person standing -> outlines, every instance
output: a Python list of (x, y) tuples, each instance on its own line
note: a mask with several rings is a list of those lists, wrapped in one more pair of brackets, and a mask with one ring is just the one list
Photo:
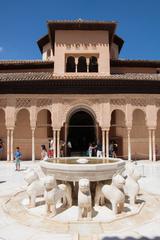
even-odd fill
[(61, 140), (60, 143), (60, 157), (64, 157), (65, 147), (65, 142)]
[(114, 141), (113, 146), (112, 157), (115, 158), (117, 157), (118, 148), (118, 144), (115, 142)]
[(0, 139), (0, 160), (2, 160), (3, 151), (4, 149), (4, 145), (2, 139)]
[(46, 145), (41, 145), (41, 160), (48, 160), (48, 156), (46, 147), (44, 146)]
[(21, 148), (17, 147), (15, 152), (14, 155), (16, 165), (16, 169), (14, 170), (19, 171), (20, 171), (20, 162), (22, 155), (21, 151), (20, 153), (20, 149)]
[(102, 158), (102, 144), (99, 142), (98, 142), (96, 147), (97, 149), (97, 157)]
[(71, 156), (72, 146), (70, 139), (67, 144), (67, 153), (69, 154), (66, 154), (70, 157)]
[(93, 147), (91, 143), (89, 144), (88, 153), (89, 157), (92, 157), (92, 153)]

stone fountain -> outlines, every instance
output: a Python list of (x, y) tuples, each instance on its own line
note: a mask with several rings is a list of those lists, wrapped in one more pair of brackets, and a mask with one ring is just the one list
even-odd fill
[(125, 161), (119, 158), (102, 158), (90, 157), (92, 158), (87, 157), (87, 158), (72, 157), (70, 158), (64, 158), (50, 159), (43, 161), (40, 162), (40, 164), (41, 168), (45, 175), (55, 175), (56, 180), (78, 182), (80, 179), (85, 178), (92, 182), (103, 181), (112, 179), (112, 177), (116, 172), (120, 172), (124, 169), (125, 165)]

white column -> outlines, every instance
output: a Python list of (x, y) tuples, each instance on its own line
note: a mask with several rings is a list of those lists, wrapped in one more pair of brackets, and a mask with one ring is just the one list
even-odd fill
[(106, 156), (108, 159), (109, 155), (109, 129), (107, 129), (106, 132)]
[(104, 158), (105, 156), (105, 130), (102, 130), (102, 152)]
[(148, 129), (149, 133), (149, 160), (152, 161), (152, 130), (150, 129)]
[(129, 128), (127, 129), (128, 141), (128, 161), (131, 161), (131, 144), (130, 133), (131, 129)]
[(7, 129), (7, 161), (11, 160), (10, 159), (10, 129)]
[(60, 156), (60, 130), (57, 130), (57, 158), (61, 157)]
[(86, 58), (87, 70), (87, 72), (89, 72), (89, 68), (90, 58)]
[(34, 163), (35, 159), (35, 128), (32, 128), (32, 160)]
[(53, 130), (53, 147), (54, 155), (53, 153), (54, 156), (52, 157), (56, 158), (56, 130)]
[(11, 129), (11, 161), (13, 161), (13, 129)]
[(155, 140), (155, 130), (152, 130), (152, 139), (153, 143), (152, 141), (153, 145), (153, 161), (156, 161), (156, 153)]
[(77, 72), (78, 64), (78, 57), (75, 57), (75, 72)]

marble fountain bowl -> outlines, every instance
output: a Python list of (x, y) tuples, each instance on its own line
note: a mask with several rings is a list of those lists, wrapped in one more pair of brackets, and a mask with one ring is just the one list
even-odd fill
[(87, 178), (92, 182), (112, 179), (112, 177), (116, 172), (123, 171), (125, 166), (125, 161), (119, 158), (103, 158), (91, 157), (93, 158), (85, 157), (68, 157), (64, 158), (55, 158), (57, 159), (49, 158), (51, 159), (41, 161), (40, 164), (41, 168), (45, 175), (52, 175), (54, 174), (57, 180), (68, 181), (72, 181), (76, 182), (80, 180), (82, 178)]

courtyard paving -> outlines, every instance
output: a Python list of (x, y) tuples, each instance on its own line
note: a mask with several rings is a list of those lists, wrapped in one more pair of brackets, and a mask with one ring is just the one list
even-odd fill
[[(58, 221), (56, 222), (44, 217), (35, 216), (30, 214), (24, 209), (20, 208), (15, 198), (21, 195), (14, 195), (17, 193), (23, 192), (26, 186), (26, 184), (23, 178), (25, 171), (29, 168), (34, 168), (42, 178), (44, 176), (37, 161), (34, 165), (31, 161), (25, 161), (21, 163), (21, 171), (19, 172), (15, 171), (15, 164), (1, 161), (0, 164), (0, 240), (40, 240), (44, 239), (49, 240), (88, 240), (94, 239), (92, 240), (122, 239), (130, 237), (137, 239), (160, 239), (160, 163), (152, 164), (152, 168), (150, 163), (141, 161), (137, 163), (137, 167), (143, 176), (140, 182), (141, 189), (140, 193), (140, 197), (145, 203), (139, 214), (127, 217), (111, 222), (80, 222), (62, 223)], [(10, 199), (10, 204), (6, 204), (9, 199)], [(144, 165), (149, 167), (144, 167)]]

